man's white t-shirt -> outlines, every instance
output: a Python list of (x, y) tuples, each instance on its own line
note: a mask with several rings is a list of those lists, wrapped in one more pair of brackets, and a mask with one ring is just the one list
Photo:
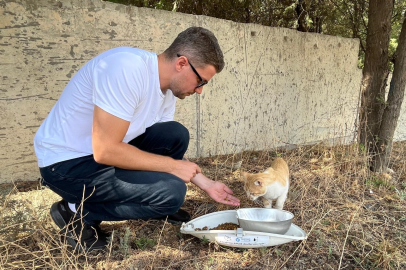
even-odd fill
[(176, 99), (169, 89), (164, 95), (160, 88), (158, 69), (157, 55), (140, 49), (127, 47), (119, 47), (107, 51), (97, 56), (84, 65), (73, 77), (65, 88), (57, 102), (37, 132), (34, 139), (34, 145), (39, 167), (45, 167), (58, 162), (93, 154), (92, 145), (92, 128), (94, 105), (115, 116), (130, 122), (129, 128), (123, 140), (126, 143), (144, 133), (146, 129), (155, 123), (173, 120), (175, 109)]

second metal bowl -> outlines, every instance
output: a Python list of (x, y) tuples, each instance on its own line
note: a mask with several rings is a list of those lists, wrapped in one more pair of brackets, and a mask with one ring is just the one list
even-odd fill
[(243, 208), (237, 210), (237, 218), (239, 222), (240, 227), (248, 231), (255, 231), (271, 233), (278, 234), (285, 234), (289, 229), (292, 223), (292, 220), (294, 216), (291, 212), (276, 209), (258, 208)]

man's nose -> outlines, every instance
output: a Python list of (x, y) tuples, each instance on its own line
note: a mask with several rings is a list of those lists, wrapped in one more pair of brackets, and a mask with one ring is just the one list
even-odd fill
[(200, 87), (195, 89), (195, 91), (196, 93), (201, 94), (203, 89), (203, 86)]

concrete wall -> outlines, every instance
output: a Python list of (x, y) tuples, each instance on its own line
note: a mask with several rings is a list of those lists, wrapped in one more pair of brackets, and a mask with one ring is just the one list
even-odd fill
[(60, 95), (62, 90), (74, 73), (90, 59), (105, 50), (118, 46), (132, 46), (160, 53), (171, 43), (178, 33), (191, 26), (206, 27), (215, 33), (224, 52), (226, 63), (225, 69), (213, 78), (202, 95), (195, 95), (177, 103), (176, 119), (188, 127), (191, 133), (191, 143), (188, 152), (189, 157), (232, 153), (250, 149), (267, 149), (275, 147), (310, 143), (321, 140), (334, 139), (347, 142), (353, 138), (361, 74), (357, 68), (358, 40), (298, 32), (293, 30), (238, 23), (207, 17), (140, 8), (129, 7), (96, 0), (66, 0), (62, 1), (46, 0), (0, 0), (0, 183), (18, 180), (36, 180), (39, 176), (32, 141), (36, 131)]
[[(393, 140), (396, 141), (405, 141), (406, 139), (406, 99), (404, 99), (401, 107), (401, 111), (397, 122), (397, 126), (395, 131)], [(386, 98), (385, 96), (386, 100), (389, 92), (390, 84), (390, 83), (392, 79), (392, 74), (389, 74), (386, 86)], [(406, 93), (406, 88), (405, 91)]]

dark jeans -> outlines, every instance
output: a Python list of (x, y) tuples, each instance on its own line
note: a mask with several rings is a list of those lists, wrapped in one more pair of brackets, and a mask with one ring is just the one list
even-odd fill
[[(102, 221), (116, 221), (132, 219), (141, 219), (156, 218), (172, 214), (178, 211), (183, 203), (186, 192), (186, 185), (180, 178), (168, 173), (146, 171), (126, 170), (97, 163), (92, 155), (82, 157), (57, 163), (40, 169), (44, 184), (67, 201), (79, 207), (83, 198), (83, 214), (85, 222), (92, 226)], [(144, 151), (161, 155), (169, 156), (175, 159), (182, 159), (187, 149), (189, 141), (189, 132), (184, 126), (177, 122), (172, 122), (157, 123), (147, 129), (145, 133), (134, 139), (128, 143)]]

